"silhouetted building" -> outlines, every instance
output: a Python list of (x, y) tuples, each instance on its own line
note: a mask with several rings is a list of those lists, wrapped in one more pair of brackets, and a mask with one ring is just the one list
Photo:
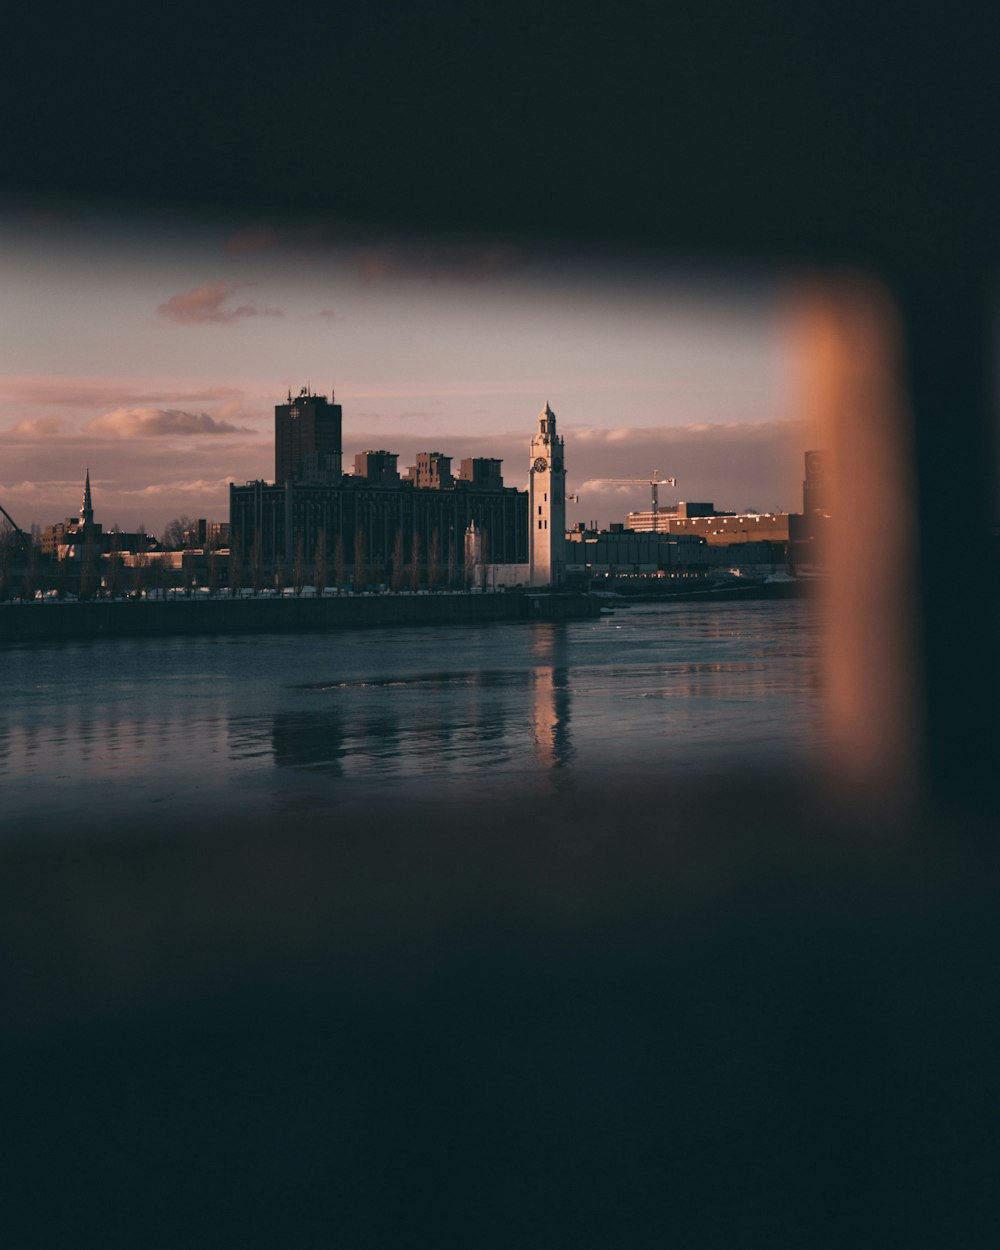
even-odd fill
[(419, 489), (449, 489), (455, 484), (451, 469), (452, 457), (436, 452), (418, 452), (416, 458), (416, 464), (410, 468), (408, 479)]
[(398, 455), (384, 450), (369, 450), (355, 455), (354, 477), (365, 479), (368, 484), (374, 486), (400, 486), (400, 476), (397, 469)]
[[(560, 585), (565, 568), (565, 474), (563, 441), (556, 433), (556, 416), (546, 404), (530, 447), (529, 492), (504, 486), (499, 458), (480, 457), (463, 459), (458, 479), (451, 472), (452, 458), (439, 451), (420, 452), (405, 479), (400, 480), (395, 452), (370, 449), (355, 455), (354, 474), (293, 473), (273, 483), (254, 481), (230, 487), (230, 561), (233, 578), (262, 582), (294, 569), (328, 582), (398, 586), (403, 565), (409, 586), (459, 584), (466, 575), (466, 534), (473, 533), (484, 585)], [(275, 408), (279, 438), (291, 423), (316, 414), (327, 401), (303, 391), (299, 399)], [(335, 424), (339, 440), (341, 410), (337, 407)], [(310, 450), (302, 456), (329, 454)]]
[(501, 473), (502, 459), (477, 457), (463, 459), (460, 466), (459, 481), (468, 484), (477, 489), (485, 489), (496, 490), (503, 489), (503, 481)]
[(191, 526), (183, 530), (183, 546), (187, 549), (214, 549), (228, 545), (229, 539), (229, 525), (225, 522), (210, 522), (204, 518), (199, 518), (192, 522)]
[(829, 516), (831, 504), (831, 495), (826, 452), (818, 450), (805, 452), (805, 477), (803, 483), (803, 515), (807, 517), (816, 514)]
[(43, 528), (40, 546), (43, 554), (61, 559), (78, 560), (88, 551), (95, 555), (118, 552), (153, 549), (160, 545), (142, 531), (125, 532), (115, 528), (105, 533), (102, 524), (95, 521), (88, 467), (86, 474), (82, 504), (78, 515)]
[(265, 571), (301, 558), (311, 571), (321, 550), (331, 570), (339, 557), (345, 568), (353, 570), (358, 555), (366, 566), (364, 581), (381, 583), (390, 577), (395, 551), (400, 550), (409, 563), (415, 544), (423, 570), (435, 563), (443, 581), (448, 570), (460, 577), (463, 561), (465, 531), (473, 520), (482, 534), (490, 562), (527, 565), (528, 558), (527, 494), (512, 488), (500, 490), (417, 490), (410, 481), (387, 484), (359, 475), (344, 475), (339, 484), (250, 482), (230, 487), (230, 546), (238, 559), (258, 561)]
[(278, 483), (305, 480), (336, 482), (342, 471), (342, 407), (324, 396), (311, 394), (304, 386), (294, 399), (289, 391), (286, 403), (275, 406), (275, 479)]
[(826, 562), (825, 546), (832, 521), (833, 494), (829, 459), (826, 451), (812, 450), (805, 453), (805, 475), (803, 483), (803, 515), (793, 518), (791, 535), (796, 566), (803, 569), (811, 566), (820, 570)]

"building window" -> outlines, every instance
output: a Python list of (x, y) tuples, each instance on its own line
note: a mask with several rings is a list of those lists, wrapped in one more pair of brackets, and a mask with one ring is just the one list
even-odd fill
[(543, 526), (543, 524), (542, 520), (538, 520), (538, 526), (539, 530), (541, 530)]

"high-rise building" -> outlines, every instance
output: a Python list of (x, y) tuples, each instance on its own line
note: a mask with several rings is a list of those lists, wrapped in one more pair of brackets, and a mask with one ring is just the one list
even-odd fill
[(830, 484), (826, 452), (818, 450), (812, 450), (805, 453), (805, 477), (803, 483), (803, 514), (808, 517), (817, 514), (828, 515), (830, 510)]
[(294, 399), (289, 391), (286, 403), (275, 406), (275, 481), (281, 484), (296, 481), (312, 481), (334, 483), (339, 479), (342, 469), (342, 409), (340, 405), (320, 395), (312, 395), (304, 386)]
[(565, 579), (565, 533), (566, 527), (564, 441), (557, 433), (555, 415), (547, 403), (538, 418), (539, 428), (531, 442), (529, 476), (529, 512), (530, 582), (531, 586), (560, 585)]

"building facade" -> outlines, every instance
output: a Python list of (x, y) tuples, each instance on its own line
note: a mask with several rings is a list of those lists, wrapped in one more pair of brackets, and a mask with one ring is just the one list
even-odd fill
[[(657, 532), (668, 536), (689, 535), (701, 537), (712, 546), (763, 541), (786, 543), (789, 539), (790, 513), (752, 513), (746, 514), (724, 513), (699, 514), (682, 516), (661, 511), (657, 515)], [(652, 525), (635, 524), (635, 520), (652, 517), (652, 513), (629, 513), (625, 528), (635, 531), (651, 531)]]
[(289, 391), (286, 403), (275, 406), (275, 482), (282, 483), (299, 480), (334, 482), (339, 479), (342, 469), (342, 407), (334, 402), (332, 393), (329, 402), (324, 396), (311, 394), (308, 387), (303, 387), (294, 399)]
[(298, 397), (276, 407), (276, 481), (251, 481), (230, 487), (230, 549), (234, 577), (263, 582), (296, 571), (296, 576), (363, 585), (458, 585), (467, 580), (466, 534), (475, 532), (475, 564), (484, 570), (484, 585), (561, 585), (565, 574), (565, 472), (563, 439), (557, 435), (555, 415), (546, 403), (530, 446), (528, 491), (504, 485), (499, 458), (464, 458), (457, 478), (451, 471), (452, 458), (439, 451), (420, 452), (405, 479), (399, 476), (396, 453), (373, 449), (356, 455), (353, 475), (341, 472), (341, 408), (303, 388)]
[(627, 514), (625, 528), (638, 532), (668, 532), (666, 521), (673, 519), (685, 519), (697, 517), (708, 517), (734, 514), (717, 512), (712, 502), (692, 502), (682, 501), (674, 505), (662, 505), (656, 512), (650, 511), (631, 512)]
[(531, 540), (530, 549), (530, 585), (535, 586), (560, 586), (565, 579), (566, 545), (566, 513), (564, 441), (557, 432), (555, 415), (547, 403), (538, 418), (538, 429), (531, 442), (528, 495)]

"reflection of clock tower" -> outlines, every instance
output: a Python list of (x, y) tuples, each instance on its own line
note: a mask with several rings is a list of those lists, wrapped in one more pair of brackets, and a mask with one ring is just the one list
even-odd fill
[(565, 476), (563, 439), (556, 434), (556, 417), (547, 404), (539, 416), (539, 428), (531, 444), (531, 464), (529, 476), (529, 524), (530, 582), (532, 586), (559, 585), (563, 584), (565, 569)]

